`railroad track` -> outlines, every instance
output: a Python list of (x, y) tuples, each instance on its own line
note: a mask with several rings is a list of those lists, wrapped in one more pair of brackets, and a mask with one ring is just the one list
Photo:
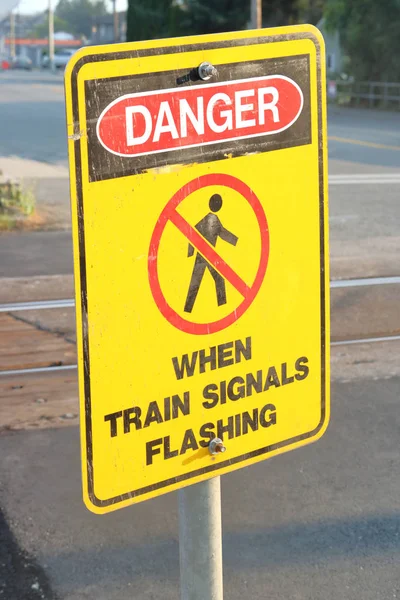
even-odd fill
[[(11, 315), (28, 311), (38, 311), (56, 309), (71, 309), (75, 307), (75, 301), (72, 299), (60, 299), (58, 300), (49, 300), (25, 302), (17, 302), (0, 304), (0, 313), (5, 313)], [(400, 276), (385, 277), (363, 278), (344, 280), (336, 280), (331, 282), (330, 286), (332, 290), (355, 288), (362, 288), (379, 286), (400, 285)], [(53, 373), (58, 372), (75, 370), (77, 366), (76, 362), (71, 364), (56, 364), (45, 366), (22, 368), (13, 368), (0, 370), (0, 377), (20, 375)], [(370, 344), (382, 342), (400, 341), (400, 334), (394, 333), (389, 335), (369, 335), (335, 340), (331, 342), (331, 346), (339, 346), (359, 344)]]

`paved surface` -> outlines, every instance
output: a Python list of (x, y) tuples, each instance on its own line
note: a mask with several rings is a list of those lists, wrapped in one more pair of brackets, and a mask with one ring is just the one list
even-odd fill
[(397, 184), (365, 184), (344, 186), (330, 185), (331, 212), (330, 216), (331, 236), (337, 242), (346, 242), (350, 240), (356, 243), (371, 237), (387, 237), (398, 236), (400, 232), (400, 211), (399, 207), (400, 181), (400, 176)]
[[(229, 475), (223, 478), (223, 506), (225, 597), (230, 599), (281, 600), (386, 600), (400, 596), (400, 468), (399, 433), (400, 342), (338, 346), (332, 352), (332, 419), (327, 434), (316, 444)], [(176, 499), (175, 493), (100, 518), (85, 510), (81, 500), (76, 384), (72, 373), (47, 379), (16, 376), (0, 385), (3, 401), (1, 419), (16, 428), (25, 427), (31, 431), (4, 432), (0, 437), (0, 600), (54, 599), (71, 600), (177, 599), (179, 577)], [(0, 294), (4, 300), (65, 296), (71, 288), (72, 257), (69, 227), (69, 210), (62, 77), (48, 73), (0, 73), (0, 167), (23, 177), (36, 186), (40, 211), (57, 231), (0, 235), (0, 275), (3, 279)], [(400, 236), (399, 183), (330, 187), (331, 272), (335, 278), (358, 276), (399, 274)], [(329, 108), (329, 136), (330, 174), (400, 173), (399, 113)], [(333, 297), (333, 325), (339, 336), (357, 335), (360, 330), (397, 331), (396, 288), (390, 286), (373, 290), (336, 291)], [(41, 326), (38, 315), (31, 315), (34, 326)], [(71, 332), (70, 315), (62, 326)]]
[[(316, 444), (223, 477), (223, 514), (225, 597), (230, 599), (317, 600), (387, 600), (400, 596), (399, 560), (400, 556), (400, 470), (398, 394), (400, 379), (381, 381), (370, 380), (351, 384), (335, 384), (333, 388), (333, 415), (327, 434)], [(0, 437), (1, 498), (18, 543), (34, 556), (45, 569), (53, 587), (66, 600), (176, 599), (178, 594), (177, 498), (175, 493), (102, 517), (90, 514), (82, 505), (80, 494), (78, 429), (70, 428), (19, 433)]]
[[(0, 72), (0, 119), (2, 135), (0, 143), (0, 156), (17, 156), (28, 159), (54, 164), (67, 164), (67, 154), (63, 81), (62, 73), (53, 74), (45, 72)], [(329, 137), (350, 140), (357, 140), (365, 143), (400, 147), (400, 135), (398, 125), (398, 113), (364, 109), (347, 109), (330, 105), (329, 110)], [(377, 148), (340, 142), (335, 139), (331, 139), (329, 150), (331, 159), (386, 168), (400, 168), (400, 152), (382, 148), (377, 152)]]
[[(27, 178), (28, 184), (36, 190), (41, 218), (39, 227), (46, 218), (51, 229), (64, 229), (70, 226), (67, 170), (67, 148), (65, 136), (65, 117), (62, 74), (44, 73), (4, 73), (0, 74), (0, 129), (2, 133), (0, 144), (0, 167)], [(400, 248), (400, 206), (398, 200), (400, 182), (391, 184), (330, 186), (330, 215), (332, 271), (334, 277), (349, 277), (397, 273)], [(400, 173), (400, 131), (398, 125), (399, 114), (365, 109), (351, 109), (329, 106), (329, 164), (330, 174)], [(71, 247), (68, 235), (63, 232), (46, 238), (21, 233), (17, 243), (27, 258), (21, 262), (15, 249), (16, 242), (10, 238), (0, 240), (2, 260), (0, 276), (21, 276), (39, 274), (61, 274), (72, 272)], [(19, 157), (3, 159), (12, 155)]]
[[(400, 137), (399, 128), (394, 124), (398, 121), (399, 113), (395, 112), (364, 109), (352, 109), (330, 105), (328, 110), (329, 114), (328, 133), (330, 138), (329, 153), (331, 159), (363, 164), (367, 166), (388, 168), (400, 168)], [(355, 141), (362, 142), (361, 144), (350, 143)], [(343, 140), (348, 142), (338, 141), (338, 137)], [(397, 150), (389, 149), (396, 146)], [(374, 145), (382, 146), (380, 148), (374, 147)]]
[(25, 551), (20, 548), (4, 516), (0, 510), (0, 530), (1, 534), (0, 553), (0, 597), (11, 600), (41, 600), (45, 598), (47, 600), (56, 600), (43, 569), (37, 564), (36, 560)]
[(73, 273), (72, 244), (70, 231), (45, 232), (4, 233), (0, 234), (0, 277), (35, 276), (54, 274), (60, 275)]
[(1, 125), (0, 156), (17, 156), (22, 158), (56, 164), (66, 164), (67, 156), (63, 79), (61, 74), (12, 72), (0, 72), (0, 119)]

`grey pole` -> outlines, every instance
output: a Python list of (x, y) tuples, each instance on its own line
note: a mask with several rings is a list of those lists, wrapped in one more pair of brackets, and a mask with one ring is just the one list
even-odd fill
[(221, 508), (220, 476), (179, 490), (179, 531), (181, 600), (223, 600), (222, 553)]
[(48, 0), (48, 31), (49, 61), (49, 66), (51, 71), (54, 71), (54, 15), (52, 5), (52, 0)]
[(10, 54), (12, 59), (15, 58), (16, 54), (15, 45), (15, 16), (12, 10), (10, 13)]
[(116, 0), (112, 0), (113, 6), (113, 33), (114, 43), (120, 42), (119, 37), (119, 32), (118, 13), (116, 7)]
[(262, 27), (262, 0), (251, 0), (251, 26), (253, 29), (257, 29)]

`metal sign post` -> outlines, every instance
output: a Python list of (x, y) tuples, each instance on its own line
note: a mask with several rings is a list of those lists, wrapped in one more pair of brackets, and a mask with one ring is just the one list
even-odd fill
[(262, 4), (261, 0), (251, 0), (251, 27), (255, 29), (258, 29), (262, 27)]
[(178, 494), (179, 510), (180, 583), (181, 591), (181, 600), (223, 600), (222, 553), (221, 508), (220, 477), (216, 477), (181, 489)]
[(12, 59), (15, 58), (16, 54), (15, 47), (15, 16), (12, 10), (10, 13), (10, 54)]
[(54, 71), (54, 14), (52, 4), (52, 0), (49, 0), (48, 7), (48, 32), (49, 38), (48, 42), (49, 48), (49, 66), (51, 71)]

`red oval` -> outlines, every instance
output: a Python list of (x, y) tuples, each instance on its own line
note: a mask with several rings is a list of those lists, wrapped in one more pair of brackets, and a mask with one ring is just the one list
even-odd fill
[(284, 76), (277, 75), (215, 84), (209, 84), (176, 89), (131, 94), (119, 97), (105, 108), (98, 120), (96, 129), (98, 138), (105, 149), (114, 154), (121, 156), (137, 156), (181, 149), (233, 140), (276, 134), (290, 127), (300, 115), (303, 105), (303, 95), (299, 86), (292, 80)]

